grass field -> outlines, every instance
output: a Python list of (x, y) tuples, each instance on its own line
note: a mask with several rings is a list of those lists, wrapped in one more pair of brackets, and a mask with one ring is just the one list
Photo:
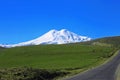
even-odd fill
[(30, 66), (35, 68), (52, 69), (61, 69), (78, 68), (83, 68), (90, 65), (94, 64), (100, 61), (105, 58), (107, 58), (111, 55), (110, 53), (112, 50), (112, 48), (108, 47), (94, 46), (90, 46), (75, 44), (71, 44), (67, 45), (53, 45), (35, 46), (23, 47), (19, 47), (7, 49), (2, 50), (0, 53), (0, 68), (21, 67), (19, 66)]
[[(111, 37), (103, 38), (81, 43), (70, 44), (60, 45), (44, 45), (32, 46), (18, 47), (6, 49), (0, 47), (0, 79), (5, 80), (34, 80), (32, 79), (39, 80), (52, 80), (57, 77), (65, 75), (69, 73), (69, 75), (72, 75), (91, 68), (97, 66), (101, 64), (113, 55), (117, 48), (118, 49), (119, 49), (120, 37), (118, 36), (114, 37)], [(117, 72), (117, 75), (119, 76), (119, 72)], [(25, 65), (25, 69), (24, 67)], [(51, 77), (52, 75), (52, 79)]]

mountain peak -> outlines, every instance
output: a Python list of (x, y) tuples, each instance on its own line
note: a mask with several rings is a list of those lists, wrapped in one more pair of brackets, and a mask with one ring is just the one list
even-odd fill
[(43, 35), (35, 39), (29, 41), (16, 44), (10, 45), (3, 45), (6, 47), (10, 47), (23, 46), (34, 45), (49, 44), (62, 44), (73, 43), (87, 41), (91, 40), (91, 38), (85, 36), (81, 36), (69, 31), (66, 29), (62, 29), (59, 31), (55, 29), (53, 29)]
[(69, 30), (66, 29), (62, 29), (59, 31), (63, 31), (64, 32)]
[[(59, 31), (55, 29), (53, 29), (48, 32), (54, 33)], [(69, 30), (66, 29), (62, 29), (58, 32), (66, 32)]]
[(51, 29), (53, 30), (49, 30), (52, 31), (59, 31), (55, 29)]

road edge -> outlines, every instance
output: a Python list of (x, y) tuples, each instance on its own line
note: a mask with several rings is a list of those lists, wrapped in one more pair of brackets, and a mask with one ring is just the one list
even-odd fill
[[(74, 77), (78, 76), (78, 75), (86, 73), (86, 72), (100, 67), (104, 65), (110, 61), (115, 57), (117, 56), (120, 51), (119, 49), (117, 50), (116, 50), (110, 53), (114, 53), (111, 57), (106, 60), (101, 64), (88, 69), (75, 75), (66, 77), (61, 80), (66, 80), (71, 78)], [(59, 80), (59, 79), (58, 78), (58, 80)]]

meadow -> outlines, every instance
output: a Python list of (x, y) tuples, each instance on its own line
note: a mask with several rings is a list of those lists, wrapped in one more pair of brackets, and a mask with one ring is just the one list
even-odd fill
[(29, 66), (34, 68), (51, 69), (62, 69), (79, 68), (83, 68), (87, 66), (92, 65), (96, 63), (97, 63), (103, 59), (107, 58), (111, 55), (112, 49), (111, 47), (95, 46), (85, 45), (73, 44), (70, 44), (66, 45), (51, 45), (33, 46), (19, 47), (7, 49), (2, 50), (0, 53), (0, 68), (21, 67), (19, 66)]

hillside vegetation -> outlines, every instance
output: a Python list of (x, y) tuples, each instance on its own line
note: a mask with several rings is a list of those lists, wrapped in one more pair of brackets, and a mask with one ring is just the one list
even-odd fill
[(91, 41), (80, 43), (81, 44), (94, 45), (106, 46), (119, 47), (120, 47), (120, 36), (115, 36), (113, 37), (108, 37), (96, 39)]
[(34, 69), (29, 67), (16, 67), (18, 68), (14, 68), (4, 69), (0, 70), (0, 80), (52, 80), (57, 77), (60, 76), (58, 77), (63, 76), (69, 73), (59, 71), (49, 70), (38, 69)]
[[(24, 74), (24, 72), (25, 72), (28, 78), (30, 78), (30, 77), (32, 74), (34, 78), (37, 75), (33, 75), (31, 71), (29, 75), (29, 72), (24, 71), (23, 72), (20, 70), (23, 70), (18, 68), (20, 67), (24, 67), (24, 66), (28, 67), (32, 67), (34, 69), (41, 69), (45, 72), (51, 70), (51, 71), (55, 71), (55, 74), (56, 74), (53, 78), (55, 78), (61, 75), (63, 76), (63, 74), (65, 75), (69, 73), (74, 73), (76, 69), (82, 71), (94, 66), (100, 64), (111, 56), (112, 56), (113, 52), (113, 48), (104, 46), (105, 47), (93, 45), (92, 46), (90, 45), (72, 44), (68, 44), (66, 45), (54, 45), (30, 46), (20, 47), (5, 49), (1, 51), (0, 52), (0, 61), (1, 75), (0, 77), (4, 79), (3, 80), (32, 80), (32, 77), (31, 79), (26, 79), (26, 77), (21, 78)], [(21, 74), (20, 76), (12, 75), (17, 72), (19, 73), (19, 70), (21, 73), (19, 74)], [(15, 70), (10, 68), (14, 68), (15, 67), (19, 69), (15, 72), (13, 71)], [(53, 72), (52, 73), (50, 72), (49, 74), (45, 73), (45, 75), (48, 75), (53, 74)], [(36, 80), (47, 80), (47, 79), (41, 79), (37, 78)], [(50, 75), (48, 78), (48, 80), (52, 80), (54, 80), (50, 78)], [(16, 79), (16, 77), (21, 77), (19, 78), (21, 79)], [(4, 70), (4, 68), (6, 73), (2, 72)], [(58, 72), (61, 74), (58, 74), (56, 72)], [(11, 77), (11, 79), (7, 79), (10, 77)], [(9, 71), (9, 67), (11, 70)], [(12, 72), (10, 72), (11, 71), (12, 69)], [(35, 73), (37, 72), (32, 72)], [(38, 75), (40, 76), (39, 73)], [(8, 70), (6, 70), (7, 68)], [(15, 76), (15, 79), (14, 78)]]
[(107, 58), (112, 55), (111, 54), (112, 48), (108, 47), (94, 46), (89, 46), (77, 44), (70, 44), (66, 45), (50, 45), (34, 46), (18, 47), (14, 48), (6, 49), (1, 52), (0, 53), (0, 67), (3, 68), (17, 67), (22, 66), (30, 66), (35, 68), (52, 69), (61, 69), (76, 68), (80, 68), (93, 64), (97, 62), (103, 58)]

